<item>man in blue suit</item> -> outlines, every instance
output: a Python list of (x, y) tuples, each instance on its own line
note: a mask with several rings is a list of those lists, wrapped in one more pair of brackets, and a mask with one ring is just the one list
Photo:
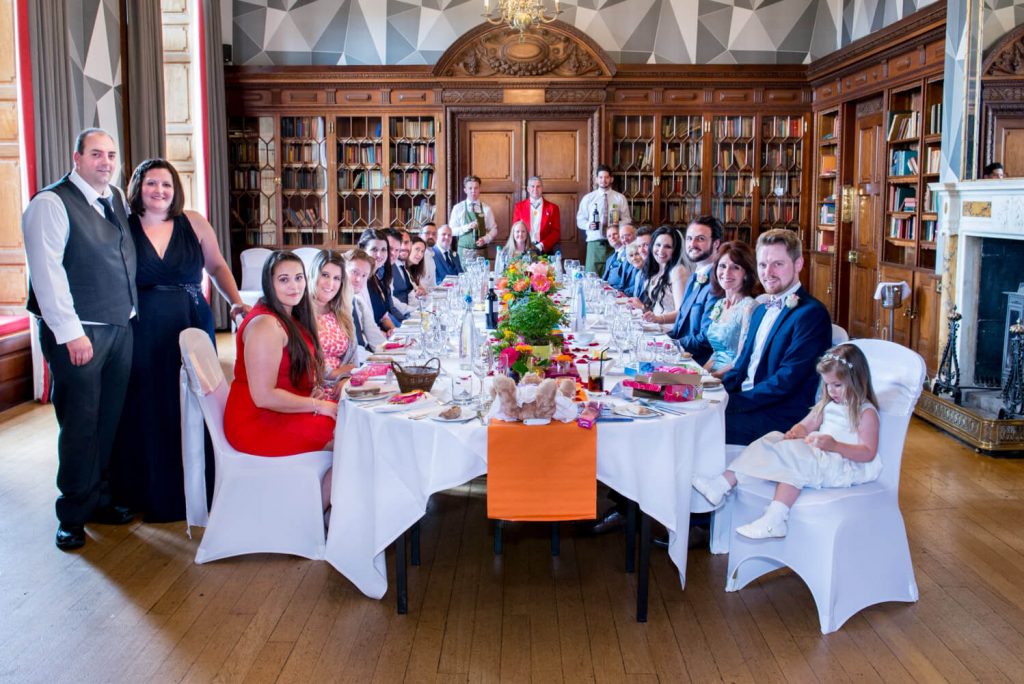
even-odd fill
[(446, 276), (461, 274), (464, 270), (458, 255), (451, 250), (451, 246), (453, 235), (450, 225), (444, 224), (437, 231), (437, 244), (433, 246), (436, 284), (440, 285)]
[(724, 227), (718, 219), (712, 216), (700, 216), (690, 223), (685, 232), (685, 251), (694, 267), (687, 282), (683, 300), (678, 310), (676, 320), (668, 336), (678, 341), (684, 349), (692, 354), (695, 361), (702, 365), (707, 362), (713, 351), (707, 337), (707, 330), (711, 323), (710, 312), (716, 300), (711, 295), (710, 279), (714, 276), (711, 271), (716, 253), (724, 235)]
[(726, 417), (726, 441), (730, 444), (746, 445), (771, 431), (786, 431), (805, 416), (813, 404), (819, 383), (815, 368), (818, 359), (831, 346), (831, 319), (825, 307), (800, 285), (799, 276), (803, 263), (800, 240), (796, 232), (785, 229), (773, 229), (762, 234), (758, 239), (756, 252), (759, 278), (769, 298), (754, 311), (742, 351), (733, 368), (722, 380), (729, 395)]

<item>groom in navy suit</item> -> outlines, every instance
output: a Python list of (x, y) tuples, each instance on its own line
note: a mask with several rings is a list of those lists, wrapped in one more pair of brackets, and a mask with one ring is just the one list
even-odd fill
[(690, 223), (686, 230), (685, 239), (686, 254), (695, 267), (687, 282), (683, 300), (678, 310), (676, 320), (668, 336), (678, 341), (684, 349), (692, 354), (695, 361), (703, 366), (714, 352), (706, 335), (711, 322), (709, 314), (716, 300), (711, 294), (710, 278), (714, 276), (711, 271), (716, 254), (724, 235), (724, 227), (718, 219), (712, 216), (700, 216)]
[(726, 440), (728, 444), (746, 445), (771, 431), (786, 431), (805, 416), (814, 403), (819, 382), (815, 369), (818, 359), (831, 346), (831, 320), (827, 311), (799, 282), (799, 273), (803, 265), (800, 239), (795, 232), (785, 229), (773, 229), (762, 234), (758, 239), (756, 253), (759, 278), (768, 296), (768, 300), (755, 309), (743, 348), (732, 369), (723, 377), (723, 384), (729, 395), (726, 417)]
[(437, 244), (433, 247), (436, 285), (440, 285), (447, 275), (458, 275), (464, 271), (458, 254), (451, 249), (453, 237), (452, 228), (446, 224), (441, 226), (437, 233)]

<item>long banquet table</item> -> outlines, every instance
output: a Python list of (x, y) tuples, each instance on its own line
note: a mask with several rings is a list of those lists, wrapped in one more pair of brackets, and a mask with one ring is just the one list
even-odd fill
[[(381, 599), (388, 589), (384, 550), (424, 515), (430, 494), (463, 484), (487, 472), (487, 428), (478, 420), (460, 424), (411, 419), (404, 413), (381, 413), (344, 399), (339, 406), (335, 440), (331, 521), (327, 538), (326, 559), (368, 597)], [(685, 415), (627, 422), (598, 422), (597, 427), (597, 478), (639, 505), (640, 510), (669, 529), (669, 556), (678, 569), (681, 585), (685, 586), (690, 512), (708, 510), (690, 486), (693, 474), (712, 475), (723, 471), (725, 464), (724, 414), (728, 395), (722, 391), (704, 391), (708, 406), (701, 410), (687, 410)]]

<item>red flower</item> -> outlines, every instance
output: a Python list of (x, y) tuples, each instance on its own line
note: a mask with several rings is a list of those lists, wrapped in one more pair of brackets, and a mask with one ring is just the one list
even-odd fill
[(531, 279), (531, 284), (535, 292), (543, 293), (547, 292), (551, 286), (551, 282), (546, 276), (540, 275), (534, 275)]

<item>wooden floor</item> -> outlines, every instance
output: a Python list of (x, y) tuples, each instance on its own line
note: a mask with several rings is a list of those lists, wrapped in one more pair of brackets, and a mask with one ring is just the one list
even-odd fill
[(1024, 462), (983, 458), (915, 419), (902, 478), (902, 499), (921, 596), (918, 604), (887, 604), (860, 612), (837, 633), (822, 637), (810, 594), (797, 578), (784, 570), (732, 595), (724, 592), (726, 557), (691, 551), (685, 592), (664, 552), (653, 552), (649, 623), (634, 622), (635, 577), (622, 572), (622, 535), (576, 539), (565, 526), (561, 558), (550, 558), (545, 525), (513, 525), (507, 532), (504, 558), (494, 558), (480, 482), (435, 496), (423, 526), (423, 565), (410, 571), (410, 614), (396, 615), (393, 590), (381, 601), (368, 600), (326, 563), (262, 555), (194, 565), (197, 539), (188, 540), (182, 524), (89, 527), (89, 542), (81, 552), (63, 553), (54, 548), (55, 423), (51, 408), (26, 403), (0, 416), (0, 682), (306, 681), (644, 681), (1024, 681)]

